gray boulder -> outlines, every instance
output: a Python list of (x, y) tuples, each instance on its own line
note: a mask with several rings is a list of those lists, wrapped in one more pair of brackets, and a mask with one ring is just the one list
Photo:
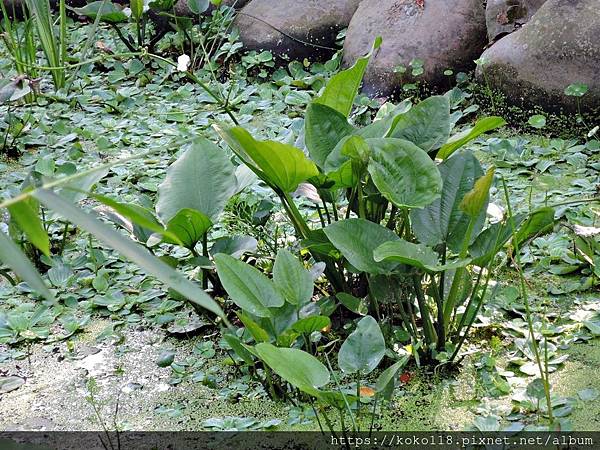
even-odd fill
[(383, 36), (382, 46), (372, 60), (366, 74), (363, 90), (370, 95), (388, 95), (397, 90), (401, 83), (407, 81), (407, 74), (401, 75), (393, 70), (400, 65), (407, 67), (413, 59), (419, 59), (424, 62), (422, 79), (433, 85), (447, 83), (443, 74), (446, 69), (463, 70), (473, 66), (473, 60), (479, 57), (486, 44), (485, 9), (481, 0), (423, 0), (363, 0), (351, 21), (346, 37), (344, 48), (344, 63), (349, 66), (359, 57), (368, 52), (376, 36)]
[(509, 34), (528, 22), (537, 11), (547, 0), (488, 0), (486, 7), (486, 21), (488, 38), (491, 43), (506, 34)]
[(240, 37), (246, 49), (253, 50), (268, 50), (278, 57), (286, 56), (292, 59), (314, 58), (324, 54), (334, 53), (335, 39), (340, 30), (348, 25), (361, 0), (330, 0), (326, 1), (314, 0), (253, 0), (239, 12), (235, 22), (240, 31)]
[(572, 83), (582, 83), (588, 86), (589, 90), (580, 100), (583, 110), (599, 109), (600, 101), (600, 12), (598, 0), (548, 0), (525, 26), (494, 43), (482, 56), (488, 62), (478, 70), (479, 77), (483, 80), (483, 70), (492, 88), (501, 90), (510, 102), (519, 106), (526, 107), (537, 104), (550, 111), (559, 112), (577, 112), (577, 99), (564, 95), (564, 89)]

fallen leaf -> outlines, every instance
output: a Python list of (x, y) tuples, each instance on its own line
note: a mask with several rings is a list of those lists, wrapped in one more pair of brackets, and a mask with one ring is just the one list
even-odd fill
[(360, 395), (363, 397), (372, 397), (376, 394), (375, 390), (369, 387), (364, 386), (360, 388)]

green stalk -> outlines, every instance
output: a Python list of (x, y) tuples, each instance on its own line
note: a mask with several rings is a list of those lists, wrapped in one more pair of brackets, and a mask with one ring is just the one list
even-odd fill
[(363, 193), (362, 186), (362, 182), (359, 180), (357, 187), (357, 197), (359, 212), (359, 217), (365, 219), (366, 219), (366, 213)]
[[(66, 7), (65, 0), (60, 0), (59, 4), (60, 26), (60, 32), (59, 37), (60, 43), (60, 54), (59, 61), (62, 66), (67, 60), (67, 22)], [(63, 69), (60, 73), (61, 83), (61, 87), (64, 87), (65, 81), (65, 72)]]
[[(207, 258), (209, 257), (208, 250), (208, 234), (209, 233), (205, 232), (202, 237), (202, 246), (203, 256)], [(205, 268), (203, 269), (202, 270), (202, 288), (206, 291), (208, 288), (208, 270), (210, 270)]]
[[(466, 272), (466, 270), (463, 266), (456, 269), (452, 283), (451, 288), (445, 303), (443, 316), (445, 328), (447, 332), (451, 316), (456, 305), (459, 289), (463, 283)], [(464, 238), (462, 247), (459, 255), (459, 259), (465, 259), (468, 253), (468, 249), (475, 223), (476, 218), (472, 217), (469, 222), (469, 224)]]
[(375, 396), (373, 409), (372, 411), (371, 422), (369, 430), (369, 434), (370, 436), (373, 430), (376, 413), (376, 410), (379, 397), (379, 394), (376, 394)]
[(431, 320), (422, 289), (418, 275), (414, 274), (412, 277), (413, 286), (417, 299), (421, 316), (423, 323), (423, 327), (424, 333), (428, 346), (430, 346), (436, 343), (436, 338), (433, 329), (432, 325)]
[(357, 375), (357, 385), (356, 389), (357, 401), (357, 416), (361, 415), (360, 414), (361, 401), (360, 384), (360, 372), (358, 372)]
[[(329, 369), (336, 385), (338, 391), (341, 395), (344, 401), (344, 403), (349, 413), (353, 426), (353, 431), (359, 431), (355, 420), (354, 415), (347, 400), (346, 395), (342, 392), (340, 384), (338, 379), (333, 370), (328, 356), (326, 352), (323, 352)], [(341, 414), (341, 409), (340, 412)]]
[(522, 266), (520, 256), (520, 249), (509, 196), (507, 186), (504, 178), (502, 177), (503, 188), (508, 212), (508, 217), (511, 225), (514, 250), (514, 260), (519, 278), (519, 284), (526, 313), (526, 319), (531, 339), (535, 357), (544, 387), (548, 413), (548, 417), (551, 423), (554, 421), (550, 392), (549, 379), (545, 376), (545, 372), (537, 341), (535, 337), (535, 333), (533, 325), (533, 320), (529, 302), (528, 292), (524, 276), (522, 270)]
[(437, 332), (438, 336), (437, 343), (438, 350), (440, 351), (445, 348), (446, 342), (446, 335), (445, 328), (443, 320), (443, 300), (440, 294), (440, 289), (437, 285), (434, 275), (431, 275), (432, 287), (433, 296), (436, 303), (437, 311)]

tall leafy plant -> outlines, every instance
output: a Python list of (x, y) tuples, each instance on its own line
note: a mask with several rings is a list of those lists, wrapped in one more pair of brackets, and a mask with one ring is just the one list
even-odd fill
[(33, 20), (29, 17), (25, 17), (21, 25), (17, 22), (11, 19), (15, 14), (8, 10), (4, 2), (0, 2), (0, 10), (2, 13), (2, 19), (0, 23), (2, 33), (1, 37), (7, 51), (14, 62), (17, 74), (26, 76), (31, 80), (38, 78), (38, 72), (35, 66), (37, 57), (36, 55), (37, 49), (34, 32), (34, 25)]
[[(485, 118), (467, 131), (453, 135), (449, 99), (444, 96), (432, 97), (416, 105), (400, 104), (382, 118), (363, 128), (356, 128), (348, 119), (369, 58), (368, 54), (351, 68), (334, 76), (320, 96), (308, 106), (305, 119), (305, 138), (308, 155), (298, 148), (277, 142), (257, 140), (242, 128), (218, 126), (217, 130), (239, 159), (276, 193), (305, 247), (316, 260), (325, 262), (327, 276), (342, 303), (348, 305), (350, 293), (366, 299), (373, 314), (390, 327), (400, 327), (429, 358), (445, 352), (448, 358), (454, 358), (465, 331), (475, 319), (475, 312), (483, 302), (489, 278), (489, 267), (496, 253), (508, 240), (507, 234), (488, 232), (482, 235), (489, 191), (493, 181), (493, 168), (485, 176), (477, 159), (468, 151), (458, 151), (462, 146), (485, 132), (505, 124), (501, 118)], [(313, 228), (299, 212), (290, 194), (302, 183), (310, 183), (317, 190), (328, 216), (326, 226)], [(483, 268), (473, 284), (474, 267)], [(444, 161), (439, 165), (432, 157), (436, 156)], [(486, 248), (487, 254), (476, 253)], [(470, 250), (478, 238), (478, 246)], [(381, 44), (377, 39), (374, 50)]]
[(65, 65), (67, 61), (67, 21), (65, 0), (59, 0), (58, 4), (59, 8), (59, 12), (56, 25), (49, 0), (25, 0), (25, 4), (32, 21), (36, 34), (49, 66), (55, 89), (62, 89), (65, 85)]

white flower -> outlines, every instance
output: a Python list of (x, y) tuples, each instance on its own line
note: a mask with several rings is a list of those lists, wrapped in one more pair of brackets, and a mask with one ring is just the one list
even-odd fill
[(177, 66), (177, 70), (181, 72), (186, 72), (190, 63), (190, 58), (188, 55), (184, 54), (180, 56), (179, 55), (177, 62), (178, 62)]
[(594, 227), (589, 227), (577, 225), (575, 225), (574, 228), (575, 233), (579, 236), (584, 237), (592, 237), (598, 235), (600, 235), (600, 228)]
[(487, 214), (490, 218), (490, 222), (493, 223), (501, 222), (504, 217), (504, 209), (498, 205), (494, 203), (489, 203), (487, 210)]

